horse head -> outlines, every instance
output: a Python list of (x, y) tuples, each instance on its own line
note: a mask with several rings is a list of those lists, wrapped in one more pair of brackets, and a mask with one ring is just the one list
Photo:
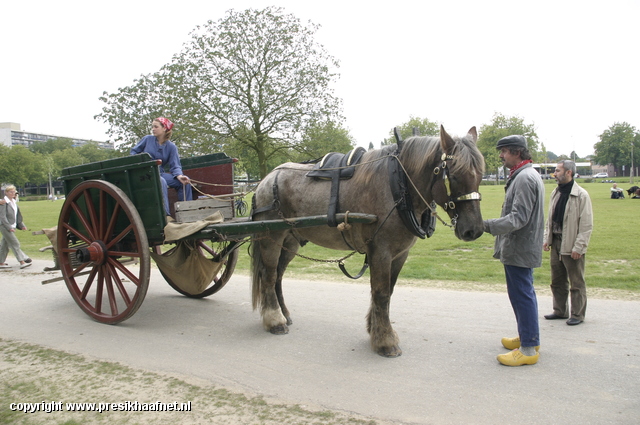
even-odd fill
[(446, 211), (455, 226), (455, 233), (458, 238), (465, 241), (475, 240), (483, 234), (484, 230), (480, 206), (481, 195), (478, 191), (484, 170), (484, 159), (477, 147), (477, 132), (475, 127), (471, 128), (464, 138), (452, 138), (441, 124), (440, 133), (440, 147), (442, 152), (434, 168), (435, 180), (432, 186), (432, 194), (434, 201)]

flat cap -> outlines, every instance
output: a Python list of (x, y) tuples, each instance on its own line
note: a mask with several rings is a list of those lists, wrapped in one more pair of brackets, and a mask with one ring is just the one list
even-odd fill
[(496, 149), (500, 149), (507, 146), (514, 146), (527, 148), (527, 142), (525, 137), (521, 135), (511, 135), (501, 139), (497, 142)]

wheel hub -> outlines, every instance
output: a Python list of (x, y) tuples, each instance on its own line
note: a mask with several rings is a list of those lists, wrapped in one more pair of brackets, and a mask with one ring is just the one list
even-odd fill
[(95, 241), (88, 246), (76, 250), (76, 256), (77, 260), (81, 263), (85, 263), (92, 262), (97, 265), (101, 265), (105, 263), (107, 258), (106, 251), (107, 253), (107, 248), (105, 244), (101, 241)]

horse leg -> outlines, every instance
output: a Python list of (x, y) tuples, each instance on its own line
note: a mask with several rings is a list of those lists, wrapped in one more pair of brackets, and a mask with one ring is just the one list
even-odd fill
[(283, 244), (284, 249), (281, 250), (277, 271), (277, 277), (275, 287), (276, 294), (282, 313), (286, 319), (286, 324), (291, 326), (292, 322), (289, 311), (285, 304), (282, 289), (282, 279), (288, 264), (292, 261), (300, 247), (300, 244), (296, 238), (291, 235), (288, 235)]
[(266, 240), (262, 240), (254, 242), (252, 250), (253, 273), (252, 282), (252, 291), (253, 305), (254, 309), (259, 307), (263, 321), (263, 325), (266, 330), (274, 334), (284, 334), (288, 333), (287, 320), (283, 314), (276, 292), (277, 273), (281, 249), (279, 246), (284, 240), (284, 236), (272, 241)]
[(397, 357), (401, 355), (402, 351), (399, 346), (399, 339), (391, 324), (389, 316), (390, 299), (400, 271), (408, 255), (408, 251), (394, 260), (385, 262), (383, 258), (371, 260), (371, 304), (369, 312), (367, 316), (367, 330), (370, 334), (372, 349), (381, 356), (388, 357)]
[(392, 261), (391, 268), (391, 280), (390, 282), (391, 294), (392, 296), (400, 271), (402, 270), (403, 266), (407, 259), (409, 254), (409, 249), (407, 251)]

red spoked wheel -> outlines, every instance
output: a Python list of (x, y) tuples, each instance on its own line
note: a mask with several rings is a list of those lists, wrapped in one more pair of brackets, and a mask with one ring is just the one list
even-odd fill
[(100, 180), (88, 180), (77, 185), (66, 198), (59, 219), (57, 234), (57, 249), (61, 271), (67, 286), (74, 300), (85, 313), (97, 321), (108, 324), (116, 324), (129, 318), (137, 311), (144, 299), (148, 288), (150, 272), (149, 244), (143, 223), (134, 205), (123, 191), (111, 183)]
[[(184, 241), (197, 251), (197, 255), (209, 261), (222, 261), (222, 266), (207, 287), (201, 291), (193, 293), (190, 289), (191, 287), (188, 276), (176, 277), (172, 277), (163, 270), (163, 265), (156, 261), (160, 272), (170, 286), (179, 293), (191, 298), (203, 298), (214, 294), (224, 287), (229, 280), (235, 269), (238, 258), (238, 252), (236, 246), (229, 246), (228, 244), (220, 243), (207, 244), (208, 240), (198, 240)], [(172, 248), (163, 253), (161, 247), (159, 246), (154, 249), (156, 254), (168, 257), (173, 254), (177, 247)]]

